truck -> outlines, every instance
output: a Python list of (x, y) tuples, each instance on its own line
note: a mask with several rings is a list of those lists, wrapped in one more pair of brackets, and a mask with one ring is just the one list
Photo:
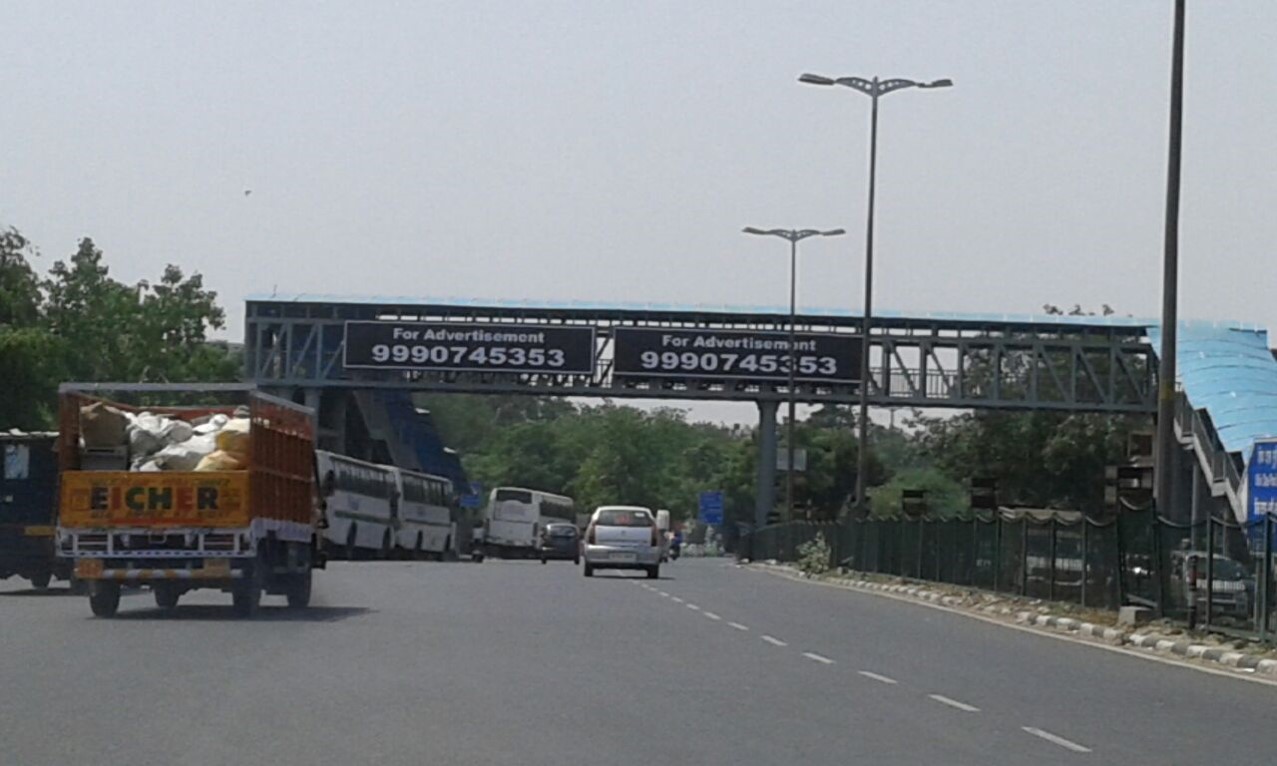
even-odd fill
[[(86, 584), (92, 614), (106, 618), (118, 613), (122, 587), (150, 589), (159, 608), (174, 609), (183, 593), (202, 587), (230, 593), (235, 615), (248, 618), (258, 611), (263, 593), (285, 595), (290, 608), (305, 608), (311, 600), (313, 570), (322, 566), (314, 468), (314, 410), (241, 384), (67, 384), (60, 386), (58, 555), (74, 562), (74, 576)], [(144, 418), (160, 419), (170, 428), (190, 433), (237, 421), (242, 429), (238, 460), (201, 461), (195, 470), (165, 470), (159, 458), (143, 459), (133, 431), (121, 447), (117, 430), (103, 440), (101, 423), (107, 416), (137, 422)], [(241, 400), (240, 406), (202, 403), (229, 397)], [(154, 402), (185, 402), (153, 406)]]
[(55, 557), (55, 532), (57, 468), (56, 432), (23, 432), (14, 430), (0, 433), (0, 580), (15, 576), (27, 578), (37, 590), (45, 590), (53, 578), (70, 579), (69, 563)]

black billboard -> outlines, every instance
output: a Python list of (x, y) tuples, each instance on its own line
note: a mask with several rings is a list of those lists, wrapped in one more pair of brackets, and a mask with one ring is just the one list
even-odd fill
[[(790, 353), (788, 333), (753, 331), (616, 328), (614, 332), (614, 374), (623, 377), (669, 377), (707, 379), (744, 379), (766, 382), (785, 382), (789, 376)], [(803, 333), (796, 336), (794, 349), (795, 379), (804, 382), (847, 383), (859, 381), (861, 345), (860, 336)]]
[(593, 327), (396, 322), (390, 321), (348, 321), (345, 327), (345, 368), (380, 369), (591, 374), (594, 368), (595, 332)]

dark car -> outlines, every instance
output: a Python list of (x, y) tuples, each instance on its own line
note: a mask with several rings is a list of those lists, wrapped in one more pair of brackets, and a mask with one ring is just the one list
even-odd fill
[(571, 560), (579, 565), (580, 557), (580, 546), (579, 533), (575, 525), (568, 523), (548, 524), (541, 534), (538, 549), (540, 560), (543, 565), (549, 560)]

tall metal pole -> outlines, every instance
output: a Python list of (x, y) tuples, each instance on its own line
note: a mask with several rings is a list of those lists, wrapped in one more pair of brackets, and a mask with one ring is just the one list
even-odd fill
[(870, 381), (870, 336), (872, 317), (873, 258), (877, 128), (878, 123), (879, 79), (874, 76), (872, 96), (869, 171), (868, 206), (866, 236), (865, 270), (860, 381), (858, 461), (856, 488), (856, 507), (863, 511), (867, 504), (867, 479), (869, 434), (868, 405)]
[(792, 521), (794, 516), (795, 428), (796, 408), (795, 404), (796, 396), (795, 388), (796, 374), (796, 332), (795, 328), (796, 318), (796, 273), (798, 236), (791, 238), (791, 260), (789, 337), (788, 403), (786, 485), (787, 511), (787, 520)]
[(1168, 165), (1165, 218), (1163, 271), (1161, 345), (1158, 387), (1156, 486), (1156, 511), (1165, 518), (1171, 518), (1170, 507), (1174, 484), (1173, 463), (1175, 448), (1173, 426), (1175, 407), (1177, 312), (1178, 243), (1181, 161), (1185, 0), (1175, 0), (1170, 101)]

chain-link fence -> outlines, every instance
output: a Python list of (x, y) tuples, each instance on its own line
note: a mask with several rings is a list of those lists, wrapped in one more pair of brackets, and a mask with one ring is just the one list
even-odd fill
[(1245, 526), (1218, 518), (1192, 525), (1172, 523), (1147, 510), (1094, 518), (1078, 512), (1003, 510), (944, 517), (852, 519), (837, 523), (789, 522), (742, 533), (737, 553), (743, 558), (797, 562), (803, 545), (822, 535), (830, 548), (830, 564), (861, 572), (907, 577), (1110, 610), (1128, 604), (1148, 606), (1165, 617), (1194, 626), (1249, 639), (1268, 641), (1275, 622), (1277, 575), (1273, 553), (1277, 524), (1269, 516)]

